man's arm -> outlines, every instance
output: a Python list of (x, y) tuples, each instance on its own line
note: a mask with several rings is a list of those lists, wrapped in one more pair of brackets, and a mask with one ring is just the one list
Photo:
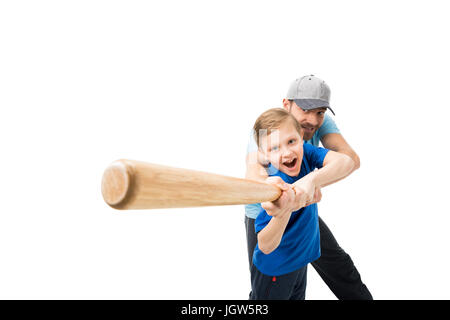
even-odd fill
[[(320, 139), (324, 147), (330, 150), (344, 154), (348, 155), (353, 161), (354, 165), (351, 171), (345, 176), (337, 180), (332, 182), (332, 183), (336, 182), (345, 178), (356, 170), (360, 168), (360, 159), (356, 152), (354, 151), (341, 134), (335, 133), (330, 133), (325, 135)], [(330, 183), (324, 185), (324, 187), (330, 184)]]
[(262, 156), (258, 151), (254, 151), (247, 154), (246, 159), (246, 173), (245, 178), (247, 179), (259, 181), (264, 181), (267, 179), (268, 175), (266, 170), (262, 164), (260, 163), (264, 160), (262, 160)]
[(360, 159), (356, 152), (354, 151), (341, 134), (337, 133), (331, 133), (324, 135), (321, 139), (322, 144), (325, 148), (331, 150), (348, 155), (354, 162), (354, 167), (352, 170), (352, 172), (360, 167)]
[[(280, 198), (274, 202), (267, 202), (261, 204), (268, 214), (273, 216), (270, 221), (258, 234), (258, 245), (261, 251), (265, 254), (269, 254), (278, 247), (287, 224), (292, 212), (296, 211), (305, 206), (307, 201), (311, 201), (314, 196), (315, 190), (339, 180), (348, 175), (354, 165), (353, 160), (347, 155), (332, 151), (328, 151), (323, 161), (323, 167), (315, 171), (311, 172), (293, 184), (294, 189), (288, 188), (284, 189)], [(277, 181), (277, 177), (270, 177), (265, 181), (274, 184), (279, 184), (283, 181)]]
[(323, 168), (313, 171), (294, 183), (296, 193), (306, 193), (308, 200), (312, 201), (315, 190), (339, 181), (349, 175), (354, 166), (353, 160), (345, 154), (336, 152), (329, 150), (323, 161)]

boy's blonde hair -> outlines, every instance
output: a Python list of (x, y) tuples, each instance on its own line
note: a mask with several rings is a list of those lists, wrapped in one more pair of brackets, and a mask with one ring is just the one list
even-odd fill
[(253, 130), (254, 137), (256, 142), (259, 148), (261, 138), (272, 133), (274, 131), (278, 129), (287, 121), (291, 122), (302, 138), (303, 136), (303, 132), (301, 126), (291, 113), (282, 108), (273, 108), (266, 111), (259, 116), (254, 125)]

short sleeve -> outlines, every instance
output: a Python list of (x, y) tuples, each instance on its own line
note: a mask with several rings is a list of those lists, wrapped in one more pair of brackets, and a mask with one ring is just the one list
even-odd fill
[(333, 119), (327, 114), (325, 114), (324, 121), (322, 125), (320, 127), (317, 132), (317, 136), (319, 140), (325, 135), (331, 133), (336, 133), (340, 134), (340, 131), (337, 126)]
[(311, 170), (314, 170), (314, 168), (322, 168), (325, 157), (329, 150), (325, 148), (319, 147), (314, 146), (306, 143), (305, 142), (303, 146), (304, 154), (304, 158), (306, 158), (311, 168)]

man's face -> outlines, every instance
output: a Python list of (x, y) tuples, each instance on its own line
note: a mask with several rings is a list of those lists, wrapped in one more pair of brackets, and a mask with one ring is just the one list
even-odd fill
[(294, 101), (283, 100), (283, 105), (285, 109), (291, 113), (300, 124), (303, 129), (303, 140), (310, 140), (314, 134), (319, 128), (323, 124), (325, 113), (328, 108), (319, 108), (311, 110), (304, 110), (299, 107)]
[(297, 176), (300, 172), (303, 155), (303, 140), (301, 135), (297, 131), (292, 123), (286, 121), (278, 130), (274, 131), (268, 135), (261, 138), (260, 145), (262, 151), (268, 161), (279, 170), (291, 176)]

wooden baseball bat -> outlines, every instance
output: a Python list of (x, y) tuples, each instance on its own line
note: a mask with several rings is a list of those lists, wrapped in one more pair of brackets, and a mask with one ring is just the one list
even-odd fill
[(278, 187), (262, 182), (191, 170), (171, 167), (131, 160), (122, 159), (114, 162), (105, 170), (102, 180), (102, 194), (106, 203), (116, 209), (144, 209), (210, 206), (246, 204), (277, 200), (282, 192)]

